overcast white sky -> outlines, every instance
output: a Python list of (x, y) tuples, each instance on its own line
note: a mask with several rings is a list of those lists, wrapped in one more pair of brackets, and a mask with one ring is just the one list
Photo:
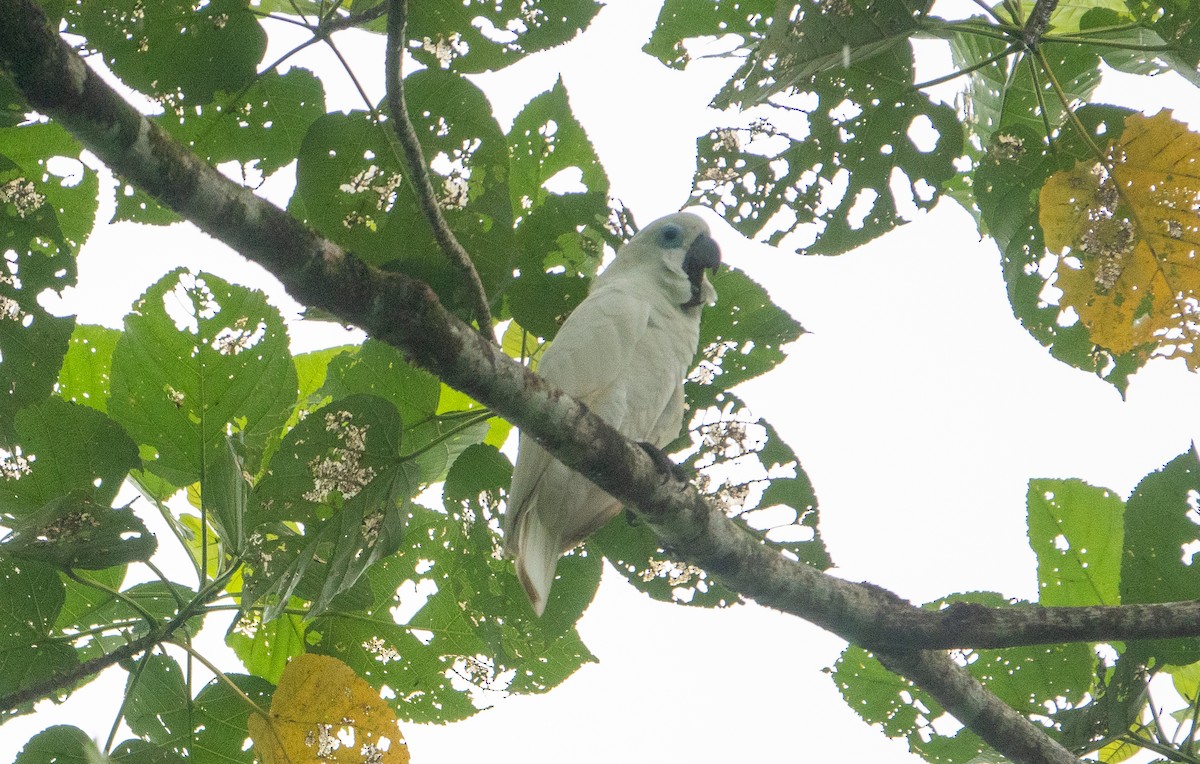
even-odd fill
[[(980, 240), (970, 218), (949, 201), (933, 213), (849, 255), (807, 259), (747, 242), (709, 213), (727, 262), (748, 272), (812, 332), (790, 347), (783, 367), (740, 392), (792, 445), (814, 483), (821, 505), (821, 529), (841, 577), (875, 582), (917, 602), (960, 591), (993, 590), (1012, 597), (1035, 598), (1035, 563), (1025, 536), (1024, 494), (1032, 477), (1078, 477), (1127, 495), (1142, 476), (1184, 451), (1200, 433), (1200, 380), (1179, 362), (1156, 362), (1133, 378), (1126, 401), (1100, 379), (1057, 362), (1017, 324), (1007, 303), (995, 245)], [(753, 606), (708, 612), (649, 601), (608, 571), (595, 601), (579, 626), (585, 642), (600, 659), (545, 696), (511, 698), (467, 721), (445, 726), (409, 726), (406, 733), (415, 762), (483, 760), (503, 764), (758, 760), (910, 762), (905, 745), (869, 728), (845, 705), (826, 674), (844, 643), (803, 622)], [(606, 8), (582, 39), (477, 81), (493, 95), (502, 125), (562, 72), (575, 110), (601, 156), (614, 190), (643, 224), (686, 203), (694, 165), (695, 136), (721, 121), (706, 105), (733, 67), (729, 61), (702, 61), (685, 72), (670, 71), (639, 51), (656, 20), (658, 3), (618, 0)], [(99, 229), (81, 255), (77, 304), (82, 320), (116, 326), (134, 298), (160, 275), (181, 263), (270, 291), (287, 313), (292, 305), (261, 271), (189, 228), (149, 229), (113, 225)], [(8, 723), (0, 733), (0, 761), (10, 761), (28, 736), (55, 720), (78, 724), (102, 739), (108, 733), (117, 689), (95, 682), (66, 707)], [(1154, 113), (1167, 106), (1196, 129), (1200, 124), (1200, 100), (1175, 77), (1110, 79), (1100, 97)], [(382, 93), (382, 46), (361, 37), (351, 45), (369, 90)], [(334, 107), (359, 106), (337, 76), (325, 81)], [(928, 42), (919, 79), (943, 73), (946, 60)], [(317, 55), (305, 64), (331, 73), (330, 57)]]

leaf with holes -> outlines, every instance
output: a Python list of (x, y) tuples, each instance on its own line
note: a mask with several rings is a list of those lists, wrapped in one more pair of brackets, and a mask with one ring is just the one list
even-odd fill
[(230, 284), (210, 274), (193, 275), (176, 269), (147, 290), (125, 318), (125, 330), (113, 353), (108, 411), (143, 448), (148, 470), (179, 488), (202, 478), (206, 459), (225, 448), (229, 431), (240, 433), (245, 449), (245, 462), (249, 471), (256, 471), (267, 442), (286, 422), (296, 401), (297, 381), (281, 316), (261, 292)]
[(52, 397), (39, 405), (25, 408), (15, 417), (16, 444), (14, 452), (0, 457), (0, 475), (8, 479), (0, 480), (0, 517), (26, 515), (73, 492), (90, 498), (100, 505), (110, 506), (129, 470), (139, 465), (136, 446), (118, 424), (100, 412)]
[[(1121, 601), (1125, 604), (1166, 602), (1200, 599), (1200, 566), (1193, 564), (1197, 537), (1197, 498), (1200, 494), (1200, 469), (1196, 451), (1193, 447), (1158, 470), (1143, 478), (1128, 501), (1125, 514), (1124, 550), (1120, 584)], [(1150, 641), (1144, 649), (1154, 655), (1158, 661), (1175, 665), (1186, 665), (1200, 660), (1200, 646), (1194, 638)]]
[(294, 659), (285, 670), (273, 695), (269, 715), (264, 717), (256, 713), (248, 717), (248, 728), (260, 760), (266, 764), (285, 764), (302, 761), (356, 762), (369, 761), (385, 764), (406, 764), (410, 759), (395, 713), (373, 688), (344, 663), (332, 657), (317, 655), (301, 655)]
[(941, 187), (958, 173), (953, 162), (963, 151), (963, 128), (953, 108), (934, 102), (913, 87), (913, 55), (906, 42), (845, 68), (823, 72), (795, 85), (795, 92), (773, 98), (770, 118), (759, 118), (748, 125), (716, 129), (697, 140), (698, 164), (691, 198), (719, 213), (739, 231), (777, 245), (784, 242), (810, 254), (842, 254), (906, 222), (910, 213), (901, 214), (901, 205), (912, 210), (929, 209), (937, 202)]
[(1039, 604), (1044, 606), (1120, 605), (1119, 584), (1123, 541), (1124, 501), (1110, 490), (1089, 485), (1079, 480), (1030, 480), (1027, 495), (1029, 543), (1038, 559)]
[(1106, 148), (1103, 160), (1087, 159), (1051, 177), (1040, 193), (1040, 219), (1049, 252), (1059, 256), (1056, 285), (1063, 291), (1062, 304), (1072, 308), (1089, 331), (1092, 341), (1118, 355), (1136, 350), (1143, 361), (1151, 355), (1183, 358), (1191, 369), (1200, 368), (1200, 301), (1200, 269), (1195, 260), (1200, 239), (1200, 137), (1163, 111), (1150, 119), (1134, 113), (1127, 118), (1121, 137)]

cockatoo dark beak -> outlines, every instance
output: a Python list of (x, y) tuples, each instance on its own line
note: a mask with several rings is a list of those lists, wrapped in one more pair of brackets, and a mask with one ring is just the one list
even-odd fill
[(691, 299), (680, 306), (685, 309), (701, 305), (702, 284), (705, 271), (711, 269), (715, 275), (721, 262), (721, 253), (716, 241), (706, 234), (699, 234), (685, 254), (683, 261), (683, 270), (687, 274), (691, 287)]

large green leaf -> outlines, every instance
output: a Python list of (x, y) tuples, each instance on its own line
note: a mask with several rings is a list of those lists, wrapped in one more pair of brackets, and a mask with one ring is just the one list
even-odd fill
[[(1051, 79), (1059, 84), (1072, 108), (1086, 102), (1100, 81), (1099, 55), (1094, 48), (1075, 44), (1046, 44), (1037, 55), (1024, 51), (1018, 51), (972, 71), (968, 81), (969, 106), (967, 124), (981, 146), (987, 146), (996, 132), (1013, 132), (1047, 138), (1047, 127), (1051, 138), (1068, 122), (1068, 113), (1055, 89), (1050, 86)], [(960, 31), (949, 38), (955, 66), (963, 71), (1005, 51), (1009, 42), (968, 31)]]
[[(1198, 540), (1194, 498), (1200, 493), (1200, 466), (1194, 447), (1142, 479), (1127, 503), (1125, 514), (1124, 549), (1120, 586), (1121, 601), (1126, 604), (1163, 602), (1200, 599), (1200, 566), (1193, 564), (1191, 548)], [(1143, 648), (1161, 663), (1186, 665), (1200, 660), (1200, 640), (1194, 638), (1154, 641)]]
[(716, 305), (705, 308), (702, 317), (699, 347), (686, 386), (688, 409), (693, 410), (713, 405), (721, 394), (738, 384), (769, 371), (785, 359), (783, 347), (804, 333), (804, 328), (785, 311), (774, 304), (764, 289), (743, 273), (731, 268), (723, 268), (710, 278), (718, 294)]
[(643, 50), (672, 68), (683, 69), (692, 61), (686, 43), (694, 39), (722, 34), (739, 36), (744, 46), (764, 39), (777, 8), (776, 0), (715, 0), (698, 4), (692, 0), (665, 0), (653, 32)]
[[(801, 251), (813, 254), (840, 254), (879, 236), (906, 221), (898, 210), (898, 203), (928, 210), (936, 203), (941, 187), (957, 174), (953, 162), (963, 151), (963, 129), (952, 107), (935, 103), (913, 87), (913, 58), (907, 42), (849, 66), (817, 74), (794, 84), (794, 108), (788, 102), (746, 127), (719, 128), (697, 139), (698, 163), (692, 198), (718, 212), (740, 232), (777, 244), (794, 234)], [(797, 127), (777, 127), (772, 120), (785, 125), (799, 120)]]
[(0, 481), (0, 517), (26, 515), (70, 493), (91, 498), (98, 505), (110, 505), (129, 471), (139, 464), (136, 447), (119, 425), (100, 412), (52, 397), (39, 405), (26, 408), (17, 414), (14, 424), (19, 451), (0, 460), (6, 480)]
[(259, 292), (236, 286), (208, 274), (191, 275), (177, 269), (154, 285), (135, 303), (113, 355), (109, 412), (143, 448), (147, 468), (176, 487), (190, 483), (203, 476), (205, 460), (224, 448), (229, 431), (241, 433), (247, 469), (255, 472), (269, 438), (285, 424), (296, 400), (297, 382), (281, 317)]
[(452, 3), (414, 3), (409, 6), (408, 35), (410, 39), (409, 50), (420, 62), (431, 68), (447, 68), (463, 73), (501, 69), (532, 53), (565, 43), (586, 28), (601, 6), (597, 0), (465, 0)]
[(123, 710), (126, 722), (134, 733), (154, 745), (181, 754), (187, 749), (191, 731), (190, 716), (190, 695), (185, 684), (182, 669), (174, 659), (160, 654), (150, 654), (130, 673), (126, 689), (126, 702)]
[(115, 0), (110, 2), (89, 2), (70, 7), (68, 15), (69, 30), (86, 38), (89, 45), (100, 52), (106, 65), (128, 86), (159, 99), (167, 109), (182, 110), (209, 103), (218, 91), (233, 92), (252, 82), (266, 45), (265, 33), (244, 0), (213, 0), (201, 4), (186, 0)]
[(50, 395), (65, 354), (75, 319), (51, 315), (38, 300), (45, 292), (60, 292), (76, 282), (75, 253), (92, 229), (97, 205), (98, 185), (96, 174), (78, 161), (82, 147), (61, 127), (52, 123), (35, 123), (0, 129), (0, 250), (8, 253), (0, 265), (0, 448), (12, 443), (14, 415), (20, 409)]
[(317, 393), (318, 397), (328, 396), (337, 399), (359, 394), (376, 396), (390, 402), (399, 413), (406, 430), (421, 426), (434, 416), (439, 401), (440, 383), (435, 376), (408, 363), (399, 350), (385, 343), (369, 338), (361, 346), (341, 353), (329, 360), (323, 385)]
[(1159, 36), (1170, 43), (1172, 55), (1176, 58), (1171, 62), (1174, 69), (1189, 69), (1188, 78), (1194, 81), (1200, 58), (1200, 25), (1195, 22), (1200, 16), (1200, 4), (1193, 0), (1131, 0), (1127, 6), (1141, 24), (1150, 28)]
[(13, 532), (9, 538), (0, 540), (0, 557), (9, 556), (17, 559), (42, 561), (56, 566), (89, 570), (100, 570), (137, 561), (148, 561), (156, 549), (156, 539), (131, 509), (114, 509), (105, 504), (97, 504), (84, 495), (74, 494), (55, 499), (40, 509), (13, 522)]
[[(325, 115), (310, 126), (298, 157), (297, 186), (290, 209), (324, 234), (369, 262), (404, 271), (430, 284), (446, 306), (463, 316), (469, 316), (468, 296), (460, 275), (437, 246), (428, 223), (419, 208), (390, 125), (361, 112)], [(408, 109), (432, 172), (431, 179), (445, 218), (471, 257), (489, 296), (511, 276), (513, 215), (507, 181), (509, 160), (507, 143), (484, 93), (469, 81), (444, 71), (424, 70), (405, 79)]]
[(572, 626), (593, 594), (601, 574), (598, 557), (566, 556), (559, 567), (560, 577), (543, 620), (533, 615), (511, 565), (497, 553), (497, 539), (485, 526), (495, 518), (480, 504), (473, 505), (477, 512), (450, 516), (415, 507), (400, 553), (376, 564), (367, 574), (373, 597), (367, 616), (331, 613), (313, 622), (307, 635), (315, 650), (341, 659), (375, 687), (389, 686), (396, 694), (396, 714), (414, 720), (443, 722), (468, 716), (510, 692), (540, 692), (556, 685), (592, 658)]
[(38, 733), (27, 742), (15, 759), (14, 764), (89, 764), (102, 761), (100, 752), (96, 744), (87, 733), (76, 727), (65, 725), (56, 725), (45, 729)]
[(1110, 490), (1089, 485), (1079, 480), (1030, 480), (1027, 497), (1029, 543), (1038, 560), (1039, 604), (1045, 606), (1120, 605), (1119, 585), (1123, 544), (1124, 502)]
[[(58, 575), (51, 566), (35, 562), (0, 559), (0, 697), (48, 680), (55, 674), (76, 665), (76, 657), (70, 646), (48, 638), (53, 624), (64, 602), (64, 589)], [(14, 715), (31, 712), (33, 704), (29, 701), (15, 708), (0, 708), (0, 723)]]
[(246, 702), (247, 698), (262, 709), (269, 709), (274, 689), (269, 682), (259, 677), (240, 674), (226, 674), (223, 679), (234, 685), (236, 690), (221, 679), (212, 679), (195, 697), (192, 722), (194, 734), (187, 761), (199, 764), (250, 764), (256, 760), (255, 751), (248, 743), (247, 719), (255, 710)]
[(258, 75), (248, 87), (231, 95), (223, 92), (215, 94), (213, 102), (186, 113), (168, 112), (155, 120), (177, 139), (212, 165), (234, 160), (267, 176), (296, 159), (307, 127), (325, 113), (323, 87), (315, 75), (304, 69), (294, 67), (282, 75), (272, 70)]
[[(930, 5), (930, 0), (903, 3), (848, 0), (833, 6), (813, 0), (801, 0), (785, 4), (776, 3), (764, 38), (755, 44), (747, 61), (723, 88), (714, 101), (720, 108), (734, 105), (743, 108), (763, 103), (772, 95), (796, 88), (805, 91), (817, 75), (847, 69), (857, 63), (898, 49), (909, 50), (908, 38), (920, 29), (919, 21)], [(887, 71), (883, 62), (873, 62), (881, 73)]]

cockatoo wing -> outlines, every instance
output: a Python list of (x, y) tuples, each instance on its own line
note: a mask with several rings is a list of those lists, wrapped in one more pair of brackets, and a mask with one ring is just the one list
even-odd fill
[[(539, 615), (544, 607), (559, 557), (618, 512), (621, 504), (582, 476), (559, 462), (523, 432), (519, 441), (520, 457), (513, 476), (505, 519), (505, 542), (507, 550), (518, 562), (518, 575)], [(649, 324), (650, 307), (644, 301), (615, 288), (589, 296), (569, 317), (539, 363), (539, 375), (560, 387), (620, 431), (629, 411), (629, 395), (623, 380)]]

